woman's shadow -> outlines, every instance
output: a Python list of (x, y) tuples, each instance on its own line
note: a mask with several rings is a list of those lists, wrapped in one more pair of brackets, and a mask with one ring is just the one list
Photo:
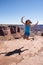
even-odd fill
[(5, 56), (10, 56), (14, 54), (19, 54), (19, 55), (23, 52), (29, 49), (21, 50), (21, 49), (25, 47), (22, 47), (20, 48), (10, 52), (6, 53)]

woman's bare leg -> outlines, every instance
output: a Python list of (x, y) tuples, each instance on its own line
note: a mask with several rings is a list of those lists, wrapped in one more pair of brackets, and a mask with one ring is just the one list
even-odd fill
[(28, 38), (34, 40), (34, 37), (30, 37)]
[(23, 38), (25, 39), (26, 37), (24, 34)]
[(30, 40), (28, 36), (25, 38), (28, 40)]
[(34, 40), (34, 37), (28, 37), (27, 35), (26, 39), (29, 40), (31, 39)]

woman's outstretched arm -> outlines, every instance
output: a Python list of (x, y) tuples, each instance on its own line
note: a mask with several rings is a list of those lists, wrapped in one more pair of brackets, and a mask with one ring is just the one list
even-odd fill
[(25, 23), (23, 21), (24, 15), (21, 19), (21, 21), (24, 25)]
[(38, 25), (38, 21), (37, 20), (36, 24), (32, 24), (32, 26), (34, 26)]

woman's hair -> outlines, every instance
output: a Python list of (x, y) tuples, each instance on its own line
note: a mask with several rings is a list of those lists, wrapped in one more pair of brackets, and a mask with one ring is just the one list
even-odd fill
[(32, 22), (30, 20), (26, 20), (25, 24), (26, 22), (26, 26), (27, 24), (31, 24)]

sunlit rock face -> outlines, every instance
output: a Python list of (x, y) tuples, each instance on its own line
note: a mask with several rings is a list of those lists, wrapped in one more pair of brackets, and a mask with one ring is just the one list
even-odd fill
[[(5, 40), (9, 38), (11, 40), (11, 39), (14, 39), (16, 37), (17, 38), (17, 37), (21, 37), (22, 34), (21, 33), (22, 33), (23, 30), (20, 27), (19, 25), (0, 25), (0, 41), (2, 39), (3, 40), (3, 39)], [(21, 35), (20, 34), (21, 34)], [(9, 37), (10, 37), (10, 38)]]
[(0, 26), (0, 37), (2, 34), (2, 36), (10, 34), (16, 34), (17, 32), (20, 33), (20, 27), (15, 25), (8, 25), (10, 26), (7, 25), (5, 26)]
[(11, 26), (10, 29), (11, 34), (17, 33), (16, 32), (16, 26)]
[(4, 33), (2, 27), (0, 27), (0, 36), (4, 36)]
[(4, 36), (9, 34), (10, 32), (10, 31), (9, 27), (3, 26), (1, 27), (0, 25), (0, 36)]

